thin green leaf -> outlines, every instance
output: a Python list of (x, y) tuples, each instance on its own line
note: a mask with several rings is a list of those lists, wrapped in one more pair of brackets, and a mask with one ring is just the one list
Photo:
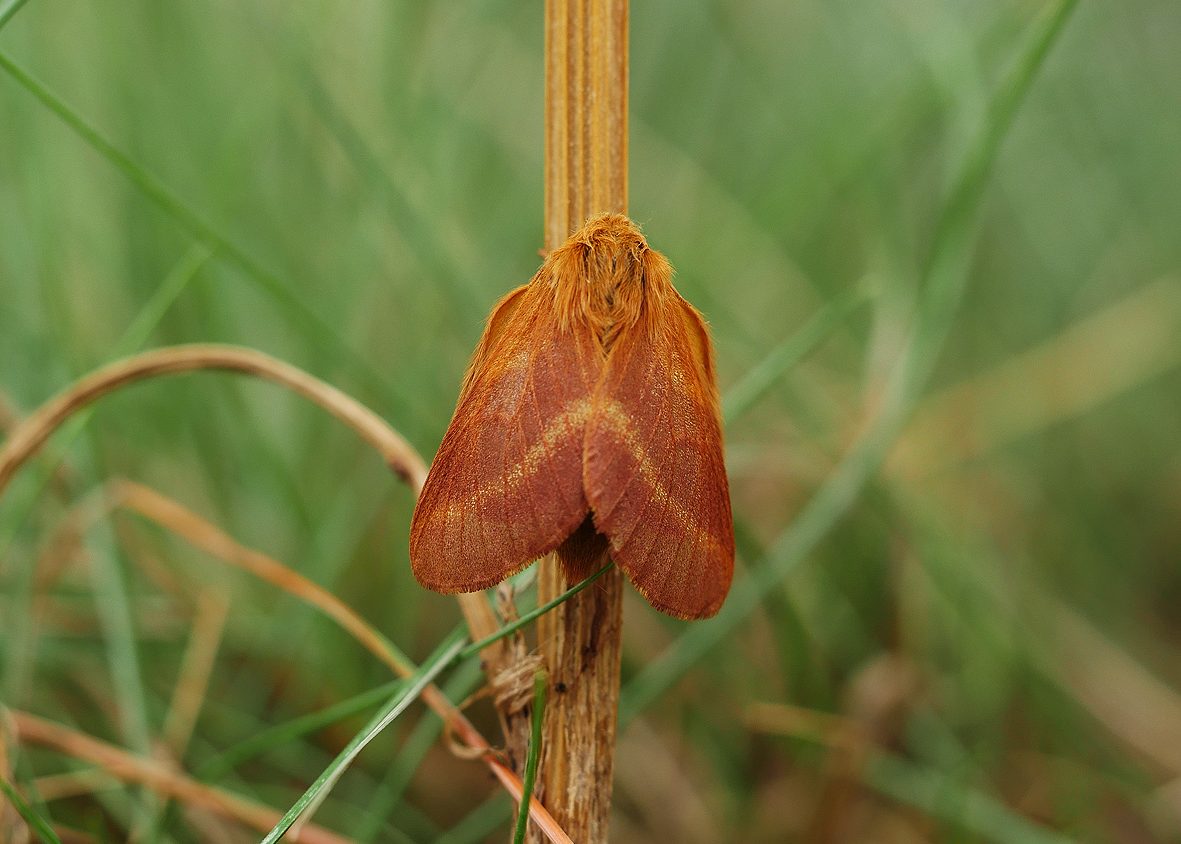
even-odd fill
[(184, 254), (136, 314), (115, 345), (112, 357), (122, 357), (133, 353), (143, 347), (159, 325), (164, 316), (212, 256), (210, 249), (203, 244), (193, 244)]
[(875, 756), (869, 761), (864, 776), (867, 783), (879, 792), (899, 802), (919, 809), (928, 815), (971, 833), (974, 837), (1003, 844), (1070, 844), (1074, 839), (1042, 827), (1016, 813), (995, 798), (959, 782), (934, 769), (917, 766), (897, 756), (883, 754)]
[(550, 601), (521, 616), (517, 620), (484, 638), (465, 647), (460, 653), (461, 659), (475, 655), (488, 646), (510, 635), (566, 601), (590, 585), (609, 570), (613, 564), (609, 563), (598, 571)]
[(205, 781), (217, 781), (242, 764), (272, 749), (319, 730), (360, 713), (397, 693), (407, 681), (399, 679), (368, 690), (318, 711), (306, 714), (267, 729), (228, 749), (212, 759), (195, 772), (198, 778)]
[[(387, 820), (402, 802), (403, 795), (430, 749), (434, 747), (443, 727), (443, 721), (432, 712), (420, 719), (402, 744), (396, 756), (366, 806), (367, 816), (361, 820), (352, 837), (359, 842), (375, 841), (388, 834), (389, 826)], [(479, 661), (469, 660), (460, 664), (442, 687), (444, 696), (450, 700), (464, 699), (485, 679)], [(439, 834), (436, 829), (431, 836), (432, 840)]]
[(341, 337), (333, 327), (295, 295), (281, 278), (261, 265), (243, 249), (218, 231), (155, 176), (118, 148), (62, 99), (18, 65), (4, 52), (0, 50), (0, 67), (55, 114), (97, 152), (127, 177), (140, 192), (176, 221), (188, 233), (238, 269), (272, 299), (291, 323), (331, 357), (345, 365), (386, 401), (399, 406), (409, 406), (410, 402), (397, 394), (366, 358)]
[(837, 297), (818, 312), (798, 331), (773, 350), (728, 391), (722, 402), (724, 422), (731, 423), (751, 408), (774, 384), (782, 375), (800, 362), (826, 339), (854, 312), (872, 299), (865, 290), (855, 289)]
[(537, 671), (534, 676), (534, 693), (533, 710), (531, 714), (531, 730), (522, 790), (522, 795), (519, 805), (513, 839), (513, 844), (524, 844), (528, 824), (530, 803), (536, 780), (541, 747), (543, 717), (548, 687), (548, 675), (543, 671)]
[(2, 29), (9, 21), (29, 0), (10, 0), (0, 11), (0, 29)]
[[(210, 253), (203, 246), (193, 246), (180, 258), (123, 332), (112, 350), (111, 360), (135, 352), (146, 343), (164, 315), (180, 296), (207, 261)], [(92, 407), (78, 412), (58, 433), (51, 451), (39, 461), (36, 477), (22, 488), (19, 497), (0, 523), (0, 560), (7, 557), (11, 544), (29, 519), (37, 502), (70, 448), (85, 429), (94, 412)], [(12, 606), (16, 608), (26, 606), (34, 570), (30, 565), (23, 570), (13, 594)], [(25, 654), (25, 614), (15, 609), (12, 653)], [(7, 692), (11, 693), (23, 674), (22, 670), (13, 670), (9, 667)]]
[(406, 709), (434, 679), (459, 656), (465, 636), (464, 628), (460, 627), (454, 630), (425, 662), (408, 678), (406, 683), (349, 743), (326, 769), (318, 777), (263, 840), (262, 844), (274, 844), (300, 819), (308, 820), (350, 764), (371, 741)]
[(24, 820), (46, 844), (61, 844), (60, 840), (48, 822), (29, 805), (11, 783), (4, 779), (0, 778), (0, 789), (13, 805)]
[(922, 286), (922, 296), (914, 330), (889, 378), (881, 410), (862, 437), (814, 495), (795, 522), (782, 532), (763, 563), (737, 582), (717, 618), (693, 626), (631, 681), (621, 697), (620, 722), (625, 724), (737, 628), (775, 587), (812, 551), (857, 500), (864, 486), (877, 472), (928, 377), (950, 327), (967, 281), (968, 267), (984, 185), (1002, 139), (1010, 127), (1018, 107), (1078, 0), (1058, 0), (1036, 27), (1027, 47), (995, 94), (984, 126), (963, 162), (943, 210)]
[(436, 844), (477, 844), (484, 841), (511, 818), (511, 805), (505, 798), (502, 792), (498, 792), (471, 812), (466, 817), (437, 839)]

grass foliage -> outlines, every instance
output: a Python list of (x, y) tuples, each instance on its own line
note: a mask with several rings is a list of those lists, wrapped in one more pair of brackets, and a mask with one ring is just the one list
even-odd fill
[[(613, 841), (1181, 841), (1181, 449), (1181, 198), (1177, 152), (1181, 129), (1181, 13), (1168, 0), (964, 3), (662, 2), (632, 8), (631, 214), (678, 269), (677, 287), (710, 318), (718, 351), (740, 559), (734, 592), (717, 620), (689, 625), (659, 616), (632, 592), (625, 604), (624, 685)], [(5, 428), (82, 374), (134, 350), (203, 340), (252, 346), (301, 367), (365, 401), (429, 456), (445, 431), (463, 369), (490, 304), (536, 269), (542, 216), (542, 27), (537, 3), (177, 4), (0, 0), (0, 423)], [(405, 540), (414, 497), (354, 435), (299, 399), (244, 379), (202, 373), (152, 381), (115, 394), (70, 422), (0, 498), (0, 699), (6, 709), (37, 714), (280, 812), (317, 806), (314, 823), (358, 841), (505, 841), (516, 809), (482, 766), (449, 753), (438, 718), (413, 703), (417, 688), (454, 661), (456, 602), (421, 590), (410, 575)], [(0, 780), (14, 807), (0, 809), (0, 839), (23, 818), (41, 833), (176, 842), (239, 839), (237, 826), (142, 786), (127, 786), (59, 751), (17, 741), (0, 717)], [(412, 680), (393, 683), (388, 669), (314, 608), (208, 558), (166, 530), (116, 513), (88, 521), (96, 489), (120, 476), (154, 487), (337, 595), (422, 666)], [(469, 658), (440, 683), (456, 703), (472, 692), (478, 673)], [(499, 725), (485, 700), (466, 713), (495, 742)]]

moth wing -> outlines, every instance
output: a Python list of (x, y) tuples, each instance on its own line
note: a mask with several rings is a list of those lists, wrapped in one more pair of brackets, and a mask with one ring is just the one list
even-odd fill
[(721, 428), (712, 355), (707, 329), (699, 313), (669, 288), (669, 303), (652, 309), (617, 339), (606, 361), (586, 435), (585, 486), (596, 529), (607, 536), (612, 558), (653, 607), (683, 619), (714, 616), (730, 588), (734, 555), (733, 523), (722, 449)]
[(583, 441), (592, 388), (601, 367), (576, 328), (560, 329), (549, 289), (540, 277), (509, 294), (494, 309), (469, 369), (453, 417), (428, 474), (411, 522), (410, 555), (413, 572), (423, 586), (444, 593), (474, 591), (492, 586), (558, 546), (580, 525), (588, 511), (582, 480)]

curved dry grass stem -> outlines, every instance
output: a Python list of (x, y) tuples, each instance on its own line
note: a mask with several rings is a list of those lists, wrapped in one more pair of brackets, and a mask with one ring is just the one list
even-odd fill
[(380, 453), (392, 470), (418, 490), (427, 475), (425, 463), (413, 448), (377, 414), (340, 390), (291, 365), (258, 351), (236, 346), (212, 344), (193, 344), (153, 350), (112, 363), (82, 378), (50, 400), (13, 429), (0, 452), (0, 495), (20, 468), (73, 413), (122, 386), (156, 376), (203, 370), (219, 370), (253, 375), (282, 385), (322, 407), (353, 430)]
[(129, 510), (165, 528), (216, 559), (243, 570), (319, 609), (397, 674), (407, 677), (415, 668), (389, 644), (383, 635), (339, 598), (273, 557), (241, 544), (208, 521), (169, 497), (147, 486), (123, 479), (112, 481), (110, 488), (111, 506)]
[[(272, 808), (198, 782), (153, 760), (143, 758), (52, 721), (18, 710), (8, 710), (19, 741), (53, 748), (73, 758), (91, 762), (120, 780), (144, 785), (157, 792), (236, 820), (249, 827), (264, 832), (269, 831), (283, 814)], [(347, 844), (348, 839), (319, 826), (306, 826), (291, 840), (312, 844)]]

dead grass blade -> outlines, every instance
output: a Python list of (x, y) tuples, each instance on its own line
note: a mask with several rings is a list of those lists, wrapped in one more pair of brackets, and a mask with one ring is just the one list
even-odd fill
[(182, 658), (177, 680), (162, 731), (167, 750), (174, 760), (183, 759), (206, 696), (209, 681), (215, 665), (230, 606), (229, 597), (223, 589), (203, 591), (198, 597), (196, 614), (188, 645)]
[[(98, 765), (109, 774), (125, 782), (140, 784), (188, 804), (201, 807), (230, 818), (261, 832), (269, 831), (282, 816), (280, 811), (200, 783), (153, 760), (145, 759), (65, 726), (19, 710), (9, 710), (13, 725), (20, 741), (52, 748), (68, 756)], [(348, 839), (321, 827), (308, 825), (293, 840), (310, 844), (347, 844)]]
[(15, 473), (73, 413), (122, 386), (156, 376), (203, 370), (217, 370), (248, 374), (280, 384), (320, 406), (355, 431), (381, 454), (392, 470), (418, 490), (425, 478), (426, 466), (411, 446), (378, 415), (345, 393), (297, 368), (258, 351), (236, 346), (212, 344), (194, 344), (153, 350), (114, 362), (84, 377), (48, 401), (13, 429), (0, 452), (0, 494), (5, 489)]
[(1044, 669), (1070, 691), (1084, 708), (1116, 737), (1172, 776), (1181, 775), (1181, 694), (1157, 678), (1143, 665), (1108, 639), (1079, 614), (1050, 596), (1041, 595), (1047, 616), (1052, 621), (1051, 636), (1037, 646), (1037, 655)]
[(238, 542), (208, 521), (174, 500), (151, 488), (131, 481), (121, 479), (112, 482), (109, 488), (112, 506), (132, 511), (182, 538), (194, 547), (225, 563), (245, 571), (319, 609), (396, 673), (407, 676), (414, 668), (384, 636), (336, 596), (272, 557)]
[[(0, 780), (13, 784), (13, 766), (16, 744), (16, 729), (6, 709), (0, 708)], [(0, 841), (22, 844), (28, 841), (29, 833), (28, 826), (22, 818), (15, 805), (0, 795)]]
[(1181, 329), (1181, 289), (1176, 278), (1168, 277), (1145, 285), (1110, 306), (1071, 325), (1053, 338), (934, 396), (921, 406), (891, 454), (886, 470), (913, 477), (925, 476), (949, 463), (975, 459), (1024, 436), (1087, 412), (1142, 382), (1181, 363), (1181, 345), (1176, 341)]
[(0, 434), (8, 435), (19, 423), (19, 415), (6, 396), (0, 391)]

